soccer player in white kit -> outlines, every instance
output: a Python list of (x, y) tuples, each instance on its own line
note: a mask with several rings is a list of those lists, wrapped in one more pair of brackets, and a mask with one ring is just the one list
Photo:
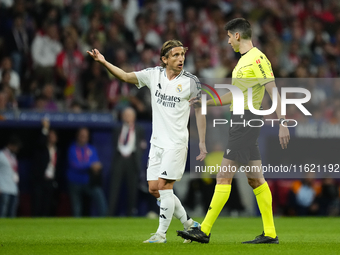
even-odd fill
[[(186, 49), (180, 41), (175, 40), (171, 40), (164, 43), (161, 50), (161, 67), (148, 68), (138, 72), (133, 72), (127, 73), (106, 61), (103, 55), (96, 49), (87, 52), (95, 60), (101, 63), (111, 73), (122, 81), (134, 84), (139, 88), (146, 86), (150, 89), (151, 94), (152, 114), (152, 134), (150, 142), (151, 146), (149, 154), (149, 160), (147, 172), (147, 178), (149, 186), (149, 192), (160, 201), (160, 209), (159, 226), (156, 233), (143, 243), (166, 243), (166, 233), (170, 224), (173, 215), (181, 221), (185, 229), (189, 229), (193, 227), (197, 227), (199, 224), (188, 217), (185, 210), (177, 196), (173, 192), (173, 186), (176, 181), (182, 178), (185, 168), (188, 146), (188, 131), (187, 127), (188, 123), (190, 110), (189, 101), (191, 98), (200, 97), (201, 91), (200, 83), (197, 77), (183, 70)], [(199, 144), (200, 154), (195, 159), (202, 161), (206, 155), (205, 139), (206, 121), (205, 116), (201, 114), (201, 108), (195, 108), (195, 112), (199, 138)], [(183, 242), (190, 242), (190, 240), (186, 240)]]

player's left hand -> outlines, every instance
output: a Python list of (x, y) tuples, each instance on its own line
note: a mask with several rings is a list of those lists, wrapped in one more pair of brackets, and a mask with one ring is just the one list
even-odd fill
[(196, 157), (196, 160), (203, 161), (205, 159), (207, 152), (205, 143), (199, 143), (200, 154)]
[(290, 135), (288, 127), (282, 126), (280, 123), (279, 134), (279, 138), (282, 149), (286, 149), (288, 145), (290, 139)]

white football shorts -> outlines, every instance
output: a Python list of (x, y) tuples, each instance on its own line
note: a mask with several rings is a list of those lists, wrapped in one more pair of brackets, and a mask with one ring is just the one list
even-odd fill
[(188, 149), (187, 147), (183, 147), (171, 149), (167, 148), (161, 148), (151, 144), (149, 154), (149, 158), (147, 172), (147, 181), (157, 180), (160, 178), (171, 180), (179, 180), (182, 178), (185, 168), (187, 157), (187, 153)]

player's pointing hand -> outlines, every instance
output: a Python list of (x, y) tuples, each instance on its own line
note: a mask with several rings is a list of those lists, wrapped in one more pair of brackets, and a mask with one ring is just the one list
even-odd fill
[(103, 63), (105, 62), (105, 59), (103, 55), (96, 49), (92, 49), (91, 51), (87, 51), (87, 52), (94, 60), (98, 62)]

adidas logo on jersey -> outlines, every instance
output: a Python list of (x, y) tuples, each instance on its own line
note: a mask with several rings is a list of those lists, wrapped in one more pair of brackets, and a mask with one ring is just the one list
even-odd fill
[(160, 174), (163, 175), (167, 176), (167, 172), (165, 171), (162, 173)]
[(160, 82), (157, 86), (160, 88), (158, 89), (162, 89), (161, 86)]
[(229, 149), (227, 149), (227, 156), (229, 154), (231, 150)]
[(163, 214), (162, 214), (158, 217), (165, 219), (166, 219), (165, 215)]

